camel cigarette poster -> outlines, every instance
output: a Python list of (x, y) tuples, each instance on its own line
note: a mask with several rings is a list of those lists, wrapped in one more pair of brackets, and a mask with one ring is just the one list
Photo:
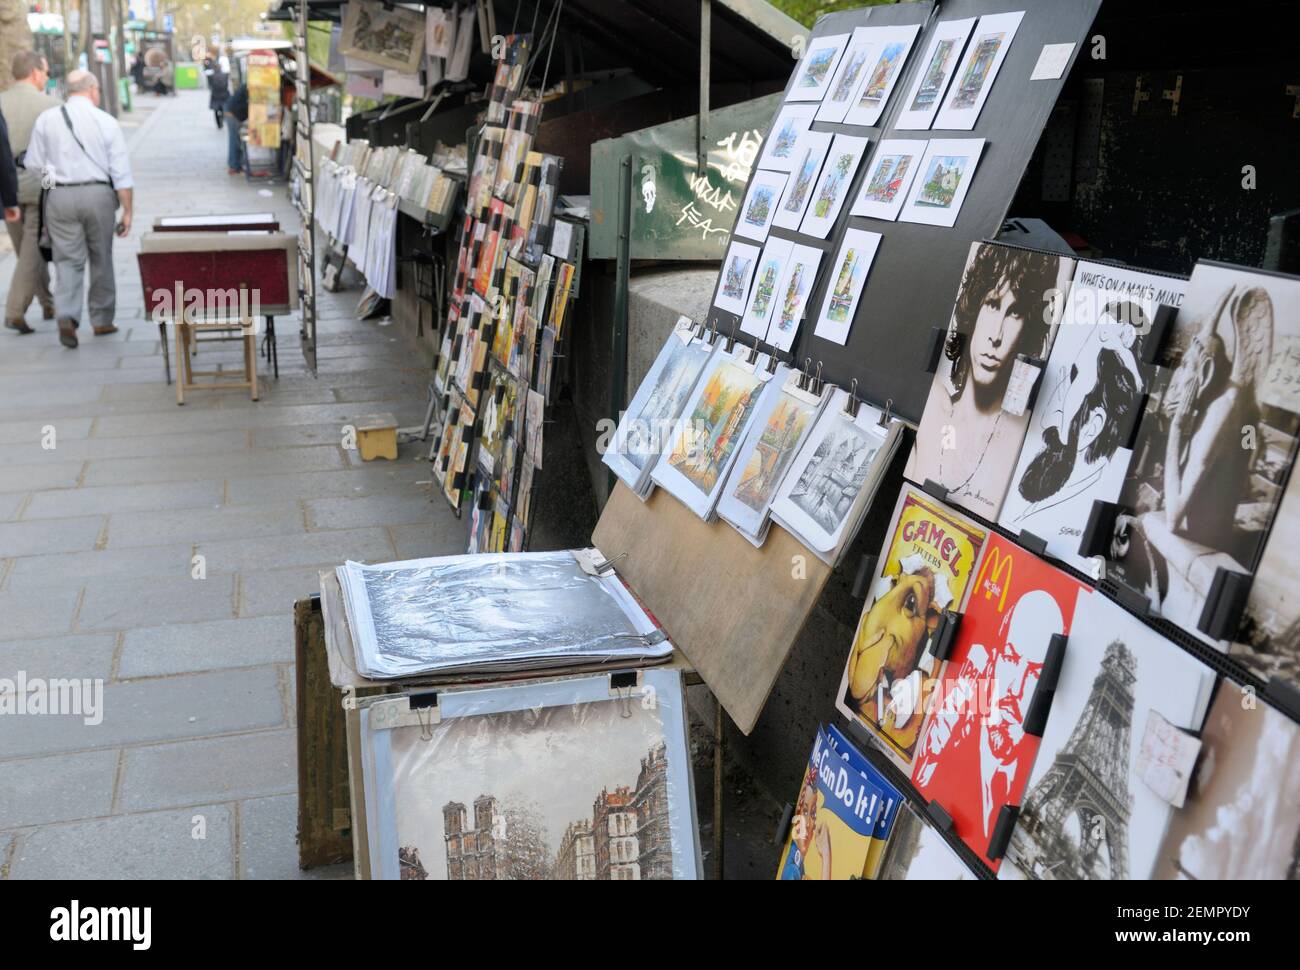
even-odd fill
[(937, 690), (931, 699), (929, 715), (912, 773), (913, 782), (926, 801), (938, 801), (954, 820), (956, 835), (996, 870), (999, 864), (987, 857), (990, 838), (1003, 805), (1018, 806), (1033, 766), (1039, 738), (1026, 734), (1024, 727), (1053, 634), (1068, 634), (1081, 584), (1010, 541), (994, 534), (989, 540), (966, 607), (955, 646)]
[(867, 603), (860, 618), (837, 697), (839, 712), (866, 728), (901, 769), (910, 774), (924, 718), (928, 692), (932, 691), (938, 666), (928, 654), (929, 641), (944, 610), (961, 611), (987, 536), (986, 531), (919, 491), (905, 485), (900, 495), (889, 535)]

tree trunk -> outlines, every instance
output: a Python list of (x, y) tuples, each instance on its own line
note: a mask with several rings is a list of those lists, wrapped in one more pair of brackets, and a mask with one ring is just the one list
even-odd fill
[(0, 91), (7, 89), (13, 82), (11, 66), (14, 55), (20, 50), (32, 48), (32, 37), (27, 20), (27, 0), (0, 0)]

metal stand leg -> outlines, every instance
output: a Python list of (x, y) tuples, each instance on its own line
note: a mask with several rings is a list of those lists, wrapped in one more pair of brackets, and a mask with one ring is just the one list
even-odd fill
[(715, 716), (714, 791), (713, 822), (714, 878), (720, 881), (724, 878), (724, 817), (723, 808), (724, 780), (724, 741), (725, 715), (722, 705), (715, 696)]
[(165, 322), (159, 322), (159, 328), (161, 349), (164, 360), (165, 375), (167, 385), (171, 385), (172, 379), (170, 369), (170, 350)]
[(272, 365), (275, 379), (278, 380), (278, 349), (275, 332), (274, 317), (270, 316), (266, 317), (267, 324), (262, 343), (262, 355)]

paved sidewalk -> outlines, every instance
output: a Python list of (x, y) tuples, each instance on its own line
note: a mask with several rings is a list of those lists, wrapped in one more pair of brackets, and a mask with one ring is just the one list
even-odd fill
[[(315, 571), (350, 558), (369, 562), (463, 551), (463, 526), (429, 496), (429, 466), (408, 446), (397, 463), (362, 463), (340, 447), (342, 426), (369, 411), (392, 410), (404, 424), (423, 418), (426, 370), (394, 330), (352, 317), (358, 293), (322, 294), (319, 380), (304, 372), (295, 319), (278, 320), (281, 379), (264, 378), (260, 403), (240, 391), (196, 392), (181, 409), (163, 378), (157, 328), (144, 320), (136, 257), (138, 236), (161, 214), (272, 210), (289, 231), (297, 221), (284, 187), (263, 188), (225, 174), (225, 132), (216, 129), (203, 91), (164, 100), (128, 135), (137, 185), (133, 238), (116, 244), (119, 335), (95, 338), (84, 326), (79, 350), (60, 348), (53, 324), (28, 313), (37, 335), (0, 334), (0, 678), (103, 678), (103, 723), (90, 727), (76, 716), (0, 716), (0, 877), (297, 877), (292, 602), (316, 590)], [(199, 354), (204, 367), (235, 353), (204, 347)], [(206, 579), (191, 578), (195, 555), (206, 560)], [(11, 266), (0, 265), (0, 282), (6, 285)]]

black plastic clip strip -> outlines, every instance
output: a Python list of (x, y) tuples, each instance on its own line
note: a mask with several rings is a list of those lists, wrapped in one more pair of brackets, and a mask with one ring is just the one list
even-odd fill
[(1041, 737), (1045, 728), (1059, 680), (1068, 640), (1064, 634), (1052, 634), (1043, 664), (1030, 706), (1023, 723), (1024, 733), (1031, 736)]

